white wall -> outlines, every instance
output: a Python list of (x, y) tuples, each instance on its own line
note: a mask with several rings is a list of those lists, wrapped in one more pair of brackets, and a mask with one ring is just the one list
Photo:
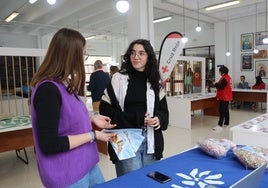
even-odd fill
[[(246, 53), (253, 53), (253, 51), (241, 52), (241, 34), (248, 33), (255, 33), (256, 29), (255, 18), (254, 16), (235, 20), (231, 20), (229, 24), (229, 41), (231, 56), (227, 57), (226, 58), (225, 53), (227, 48), (226, 45), (225, 22), (215, 24), (215, 55), (216, 65), (221, 65), (221, 64), (225, 65), (229, 68), (230, 72), (229, 72), (233, 80), (233, 83), (238, 83), (240, 80), (240, 75), (245, 75), (245, 76), (251, 87), (255, 82), (255, 64), (253, 58), (253, 70), (241, 70), (241, 54)], [(264, 15), (258, 15), (257, 25), (258, 23), (257, 31), (265, 31), (265, 24)], [(262, 46), (258, 46), (259, 49), (268, 49), (268, 45), (264, 45)], [(216, 69), (216, 81), (218, 77), (219, 79), (218, 69)], [(268, 84), (268, 79), (263, 79), (264, 83)], [(254, 46), (255, 48), (255, 43)]]
[[(94, 40), (94, 39), (86, 41), (87, 47), (87, 54), (91, 55), (92, 56), (111, 56), (113, 60), (114, 61), (110, 63), (117, 65), (121, 63), (120, 61), (121, 57), (125, 51), (125, 46), (127, 46), (126, 37), (117, 37), (119, 38), (106, 39), (104, 38), (103, 40), (99, 41)], [(50, 34), (41, 37), (41, 43), (40, 41), (41, 47), (42, 48), (48, 48), (50, 42), (53, 36), (54, 35)]]
[(0, 47), (8, 47), (25, 48), (38, 48), (38, 38), (37, 36), (23, 35), (14, 35), (4, 34), (0, 33)]
[[(203, 26), (203, 30), (199, 33), (195, 32), (194, 27), (196, 26), (188, 26), (187, 29), (186, 34), (189, 40), (185, 47), (191, 47), (211, 45), (215, 44), (215, 61), (217, 66), (223, 64), (227, 66), (233, 79), (233, 83), (239, 82), (240, 75), (246, 75), (246, 80), (250, 83), (255, 83), (255, 63), (253, 63), (253, 71), (240, 71), (241, 61), (241, 34), (255, 32), (255, 16), (241, 19), (231, 20), (229, 24), (229, 40), (230, 50), (232, 54), (229, 58), (225, 56), (226, 48), (226, 43), (225, 22), (218, 23), (214, 25), (214, 28), (210, 26)], [(99, 55), (112, 56), (113, 60), (112, 64), (116, 64), (120, 63), (121, 57), (125, 52), (128, 45), (127, 37), (122, 36), (101, 41), (97, 43), (95, 39), (87, 41), (87, 47), (89, 55)], [(44, 36), (39, 39), (37, 36), (24, 35), (26, 36), (2, 34), (0, 31), (0, 46), (9, 47), (34, 48), (47, 48), (52, 37), (51, 35)], [(173, 31), (177, 31), (183, 33), (182, 28), (175, 24), (171, 24), (171, 21), (159, 23), (154, 25), (155, 33), (155, 42), (154, 47), (155, 51), (159, 51), (162, 41), (167, 34)], [(265, 31), (264, 15), (258, 14), (258, 31)], [(217, 79), (219, 78), (218, 69), (216, 68), (215, 74)], [(263, 49), (267, 49), (268, 45), (260, 47)], [(268, 79), (263, 80), (268, 84)]]

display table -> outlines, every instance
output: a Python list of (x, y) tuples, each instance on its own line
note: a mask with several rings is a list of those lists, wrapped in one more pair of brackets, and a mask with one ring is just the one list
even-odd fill
[[(25, 148), (26, 147), (34, 146), (34, 142), (33, 138), (31, 120), (30, 121), (30, 116), (18, 116), (16, 117), (12, 117), (8, 118), (0, 119), (0, 152), (10, 151), (12, 150), (16, 150), (17, 157), (18, 157), (22, 160), (27, 164), (28, 164), (28, 158), (26, 153)], [(21, 158), (19, 154), (21, 150), (23, 150), (25, 155), (25, 159)]]
[(188, 129), (191, 129), (191, 112), (197, 110), (203, 110), (203, 114), (205, 115), (218, 116), (219, 114), (218, 110), (219, 102), (216, 98), (214, 93), (199, 93), (195, 94), (190, 94), (177, 96), (167, 97), (167, 100), (169, 112), (169, 123), (171, 126), (175, 126)]
[[(109, 188), (113, 187), (120, 188), (151, 188), (176, 187), (181, 188), (185, 187), (192, 188), (200, 188), (199, 184), (206, 185), (203, 187), (209, 187), (228, 188), (237, 181), (251, 172), (253, 170), (246, 170), (245, 168), (238, 160), (230, 150), (225, 158), (219, 159), (214, 158), (207, 155), (202, 151), (198, 148), (195, 148), (182, 153), (181, 153), (169, 158), (160, 161), (148, 166), (107, 182), (96, 186), (93, 188)], [(158, 171), (170, 177), (171, 177), (171, 181), (163, 184), (155, 181), (145, 175), (153, 171)], [(268, 182), (268, 170), (266, 170), (260, 188), (267, 188)], [(204, 178), (211, 180), (210, 183), (205, 183)], [(186, 185), (186, 180), (192, 184), (190, 185)]]
[(266, 111), (268, 106), (267, 100), (268, 90), (261, 89), (263, 90), (255, 89), (238, 89), (236, 88), (232, 90), (233, 96), (233, 101), (237, 101), (252, 102), (259, 102), (266, 103)]
[(232, 134), (232, 139), (236, 144), (251, 145), (258, 146), (266, 148), (268, 148), (268, 113), (266, 113), (250, 120), (233, 127), (230, 130)]

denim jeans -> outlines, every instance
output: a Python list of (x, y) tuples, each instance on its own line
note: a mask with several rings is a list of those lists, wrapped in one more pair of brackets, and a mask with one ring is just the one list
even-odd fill
[(93, 187), (93, 186), (104, 182), (104, 178), (100, 169), (97, 163), (84, 177), (75, 183), (68, 187), (69, 188), (88, 188)]
[(136, 156), (132, 158), (123, 160), (120, 160), (115, 163), (116, 172), (117, 176), (118, 177), (130, 172), (151, 164), (156, 161), (154, 155), (155, 154), (147, 154), (147, 142), (146, 131), (145, 134), (142, 136), (145, 136), (145, 138), (142, 143), (138, 150), (135, 154), (136, 154)]

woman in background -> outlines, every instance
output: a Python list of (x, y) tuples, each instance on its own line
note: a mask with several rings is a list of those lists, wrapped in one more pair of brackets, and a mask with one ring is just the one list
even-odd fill
[[(252, 87), (252, 89), (265, 89), (265, 87), (266, 87), (264, 82), (262, 81), (262, 77), (260, 76), (256, 76), (256, 82)], [(255, 102), (251, 105), (251, 109), (254, 110), (258, 109), (257, 108), (257, 106)]]
[(192, 91), (193, 89), (193, 73), (190, 67), (189, 67), (186, 72), (185, 75), (184, 83), (186, 88), (186, 93), (188, 94), (194, 92)]
[(265, 84), (262, 80), (262, 77), (260, 76), (256, 76), (256, 82), (252, 87), (252, 89), (265, 89)]
[(220, 73), (221, 77), (218, 82), (213, 85), (216, 87), (217, 91), (216, 96), (217, 100), (219, 100), (219, 114), (220, 114), (218, 122), (218, 126), (214, 127), (213, 130), (217, 132), (221, 132), (223, 124), (227, 126), (228, 126), (230, 121), (229, 106), (229, 102), (232, 101), (232, 83), (231, 78), (228, 73), (229, 71), (229, 69), (225, 66), (221, 66), (219, 70), (219, 75)]

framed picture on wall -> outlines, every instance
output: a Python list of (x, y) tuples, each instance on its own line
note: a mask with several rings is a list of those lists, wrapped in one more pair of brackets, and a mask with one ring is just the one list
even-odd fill
[(244, 71), (252, 71), (253, 69), (253, 53), (243, 53), (245, 54), (241, 54), (241, 70)]
[(242, 53), (244, 51), (248, 51), (253, 50), (254, 46), (253, 48), (254, 44), (254, 34), (252, 33), (244, 33), (246, 34), (241, 34), (241, 49)]
[(267, 55), (268, 51), (268, 50), (259, 50), (259, 51), (256, 55), (255, 52), (253, 58), (256, 59), (263, 59), (268, 57), (268, 53)]
[(268, 31), (263, 31), (259, 32), (256, 32), (255, 35), (255, 45), (266, 45), (268, 45), (263, 43), (263, 39), (267, 36), (268, 36)]
[(255, 66), (256, 74), (254, 75), (259, 76), (261, 76), (263, 78), (268, 78), (267, 72), (268, 70), (268, 60), (255, 60)]

